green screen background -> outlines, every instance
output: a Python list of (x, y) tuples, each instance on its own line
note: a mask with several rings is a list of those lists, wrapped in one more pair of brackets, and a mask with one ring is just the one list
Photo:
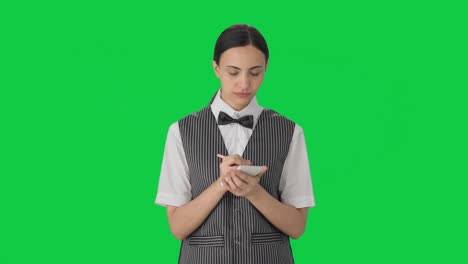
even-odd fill
[(219, 84), (213, 73), (211, 63), (214, 44), (220, 32), (234, 23), (248, 23), (258, 28), (267, 39), (271, 54), (270, 65), (257, 98), (262, 106), (272, 108), (301, 125), (305, 133), (317, 206), (310, 210), (306, 231), (300, 239), (292, 242), (296, 263), (466, 263), (467, 228), (466, 205), (467, 118), (466, 103), (467, 73), (466, 6), (452, 1), (233, 1), (191, 2), (131, 1), (125, 2), (105, 1), (33, 1), (0, 5), (0, 116), (1, 120), (0, 201), (0, 263), (177, 263), (180, 242), (171, 236), (163, 207), (154, 205), (166, 134), (171, 123), (207, 105)]

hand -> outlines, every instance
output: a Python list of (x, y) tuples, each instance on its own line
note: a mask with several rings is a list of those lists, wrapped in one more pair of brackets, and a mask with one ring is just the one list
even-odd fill
[(235, 168), (240, 165), (251, 165), (251, 161), (249, 160), (242, 159), (239, 155), (235, 154), (236, 155), (223, 156), (218, 154), (218, 158), (219, 157), (223, 159), (220, 165), (220, 176), (216, 182), (214, 183), (219, 187), (220, 187), (223, 192), (225, 192), (228, 190), (225, 188), (225, 184), (221, 180), (226, 177), (228, 175), (229, 171), (231, 168)]
[(237, 196), (246, 197), (250, 195), (255, 191), (258, 186), (258, 182), (259, 182), (262, 175), (266, 172), (268, 168), (264, 166), (259, 174), (255, 176), (251, 176), (246, 174), (241, 171), (231, 167), (225, 177), (221, 177), (222, 186), (232, 193)]
[(220, 165), (220, 178), (227, 177), (228, 173), (231, 168), (235, 168), (240, 165), (251, 165), (252, 162), (249, 160), (242, 159), (239, 155), (235, 154), (236, 155), (225, 156), (222, 161)]

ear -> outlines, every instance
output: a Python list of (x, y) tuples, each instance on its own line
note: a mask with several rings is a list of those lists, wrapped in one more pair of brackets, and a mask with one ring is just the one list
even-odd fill
[(212, 63), (215, 74), (217, 78), (221, 78), (220, 77), (219, 65), (217, 64), (215, 60), (213, 60)]
[(267, 61), (265, 67), (265, 73), (267, 69), (269, 64), (269, 61)]

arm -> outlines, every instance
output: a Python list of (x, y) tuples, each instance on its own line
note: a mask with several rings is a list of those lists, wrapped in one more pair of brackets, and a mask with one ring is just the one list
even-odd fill
[(308, 208), (315, 206), (306, 147), (302, 128), (296, 125), (288, 155), (285, 162), (279, 188), (281, 195), (281, 201), (277, 200), (258, 184), (261, 176), (265, 172), (267, 168), (256, 177), (248, 176), (238, 171), (231, 172), (223, 182), (230, 183), (227, 186), (229, 191), (238, 196), (243, 196), (247, 199), (277, 228), (294, 239), (298, 238), (303, 234), (306, 224)]
[(257, 185), (255, 189), (250, 192), (246, 197), (259, 211), (261, 213), (276, 227), (284, 233), (295, 239), (299, 238), (304, 233), (307, 217), (308, 208), (296, 208), (278, 201), (259, 185)]
[[(226, 192), (226, 188), (221, 183), (221, 177), (220, 177), (195, 199), (179, 207), (173, 206), (167, 206), (167, 214), (170, 227), (172, 234), (178, 239), (183, 240), (197, 229), (201, 225), (223, 197)], [(241, 159), (239, 155), (227, 156), (220, 165), (220, 171), (221, 175), (224, 175), (230, 168), (241, 164), (248, 165), (252, 162)]]
[(173, 206), (167, 206), (167, 216), (172, 234), (178, 239), (183, 240), (199, 227), (204, 221), (222, 198), (226, 191), (220, 184), (219, 179), (209, 187), (195, 199), (179, 207)]
[(238, 196), (243, 196), (253, 204), (266, 219), (281, 231), (294, 239), (298, 238), (304, 233), (307, 217), (307, 207), (298, 209), (292, 206), (282, 203), (270, 195), (262, 186), (258, 184), (261, 176), (266, 172), (267, 168), (265, 166), (261, 173), (255, 177), (249, 176), (238, 170), (234, 169), (228, 172), (228, 176), (222, 179), (221, 180), (229, 191)]
[(166, 210), (171, 233), (178, 239), (184, 239), (194, 231), (207, 217), (225, 193), (220, 187), (220, 183), (214, 183), (195, 199), (191, 200), (191, 188), (189, 172), (189, 167), (185, 155), (180, 134), (178, 123), (176, 122), (169, 128), (160, 175), (158, 193), (156, 199), (156, 204), (166, 206)]

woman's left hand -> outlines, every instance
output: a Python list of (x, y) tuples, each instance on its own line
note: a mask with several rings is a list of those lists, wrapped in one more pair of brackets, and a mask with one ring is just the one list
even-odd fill
[(250, 176), (235, 168), (230, 168), (230, 169), (226, 176), (221, 179), (224, 187), (225, 188), (232, 193), (237, 196), (245, 197), (252, 193), (257, 187), (261, 177), (268, 169), (265, 165), (257, 176)]

